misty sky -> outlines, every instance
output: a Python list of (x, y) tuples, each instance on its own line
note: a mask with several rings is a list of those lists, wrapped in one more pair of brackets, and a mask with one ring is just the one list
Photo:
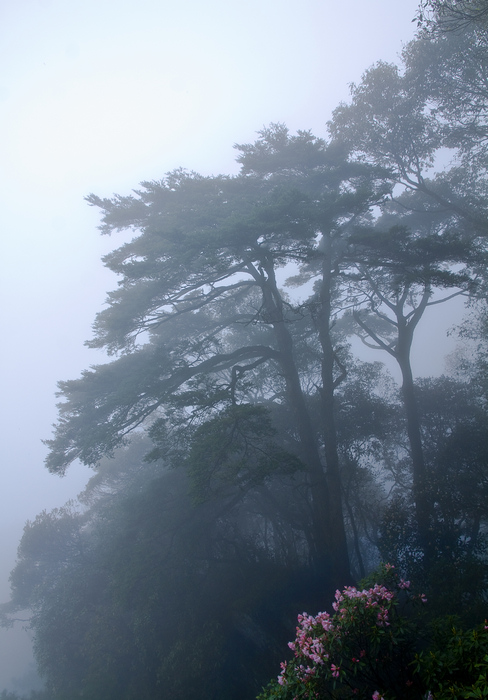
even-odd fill
[[(237, 172), (232, 144), (254, 141), (258, 129), (271, 122), (285, 122), (291, 130), (307, 129), (326, 137), (325, 125), (339, 101), (348, 99), (348, 86), (375, 60), (395, 61), (403, 43), (413, 37), (417, 0), (202, 0), (0, 0), (0, 121), (1, 144), (0, 187), (3, 267), (0, 279), (2, 338), (1, 350), (2, 389), (0, 598), (8, 599), (8, 577), (25, 520), (76, 495), (86, 481), (88, 470), (75, 467), (65, 479), (49, 475), (43, 466), (45, 451), (40, 439), (49, 437), (56, 417), (54, 392), (57, 380), (77, 377), (82, 369), (101, 360), (102, 356), (83, 347), (94, 317), (115, 281), (98, 260), (118, 243), (97, 233), (98, 212), (88, 207), (82, 198), (92, 191), (101, 196), (128, 192), (142, 180), (156, 179), (179, 165), (208, 174)], [(14, 665), (15, 645), (10, 643), (0, 662), (0, 691), (18, 671)], [(443, 369), (426, 363), (420, 371), (427, 374)]]

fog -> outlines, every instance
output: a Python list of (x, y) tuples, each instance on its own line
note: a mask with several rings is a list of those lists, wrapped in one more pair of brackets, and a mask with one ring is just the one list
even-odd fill
[[(91, 337), (91, 325), (115, 279), (101, 264), (100, 257), (119, 243), (98, 234), (99, 214), (83, 200), (91, 192), (103, 197), (129, 193), (140, 181), (154, 179), (179, 166), (206, 174), (237, 173), (233, 144), (251, 142), (265, 123), (284, 122), (291, 130), (308, 129), (325, 138), (327, 121), (340, 101), (348, 99), (350, 83), (359, 81), (364, 70), (377, 60), (395, 61), (403, 45), (414, 35), (417, 1), (361, 0), (251, 0), (245, 4), (232, 0), (183, 0), (177, 3), (158, 0), (103, 1), (24, 0), (19, 3), (3, 2), (0, 9), (1, 61), (0, 94), (2, 145), (0, 180), (4, 263), (1, 278), (1, 316), (4, 339), (1, 348), (2, 388), (0, 597), (8, 600), (10, 574), (25, 521), (74, 497), (83, 487), (92, 472), (76, 463), (64, 478), (49, 474), (43, 465), (46, 449), (41, 441), (49, 437), (56, 418), (56, 381), (77, 377), (82, 370), (104, 358), (103, 353), (85, 348), (83, 342)], [(413, 371), (419, 377), (443, 372), (442, 356), (454, 347), (444, 333), (460, 315), (461, 303), (455, 300), (440, 313), (427, 312), (414, 348)], [(27, 689), (15, 681), (29, 672), (30, 652), (25, 633), (1, 631), (0, 688)]]

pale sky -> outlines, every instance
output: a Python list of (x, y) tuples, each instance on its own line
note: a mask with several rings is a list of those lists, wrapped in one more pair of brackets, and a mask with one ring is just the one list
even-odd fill
[[(97, 211), (89, 208), (82, 198), (90, 192), (103, 196), (128, 193), (142, 180), (156, 179), (179, 165), (208, 174), (236, 172), (233, 144), (253, 141), (258, 130), (271, 122), (285, 122), (291, 130), (308, 129), (325, 138), (325, 125), (339, 101), (348, 99), (348, 84), (359, 81), (363, 71), (376, 60), (394, 61), (415, 30), (416, 0), (171, 0), (0, 0), (0, 192), (3, 265), (0, 281), (2, 409), (0, 516), (0, 600), (8, 599), (8, 576), (25, 520), (76, 495), (86, 481), (88, 470), (76, 468), (64, 479), (49, 475), (43, 466), (45, 451), (40, 439), (49, 437), (56, 417), (54, 392), (57, 380), (77, 377), (82, 370), (102, 357), (83, 347), (96, 312), (115, 282), (99, 261), (101, 255), (116, 246), (118, 241), (99, 237)], [(22, 670), (15, 667), (15, 644), (2, 633), (0, 643), (10, 650), (0, 658), (0, 690)]]

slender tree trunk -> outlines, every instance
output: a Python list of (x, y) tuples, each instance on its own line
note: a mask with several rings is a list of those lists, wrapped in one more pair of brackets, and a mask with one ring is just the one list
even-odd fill
[(335, 355), (330, 332), (331, 322), (331, 299), (333, 283), (332, 258), (332, 242), (329, 236), (323, 236), (323, 253), (322, 278), (320, 294), (320, 308), (316, 318), (319, 338), (322, 350), (321, 376), (322, 380), (322, 387), (320, 392), (323, 418), (324, 446), (326, 465), (326, 472), (331, 504), (330, 513), (330, 524), (333, 534), (333, 559), (337, 578), (343, 585), (350, 581), (350, 565), (344, 521), (342, 498), (342, 489), (337, 442), (337, 434), (335, 422), (335, 390), (334, 369), (336, 364)]
[(415, 393), (415, 388), (410, 359), (410, 352), (412, 336), (405, 324), (399, 323), (398, 332), (398, 342), (396, 356), (402, 375), (402, 394), (407, 424), (407, 432), (411, 454), (412, 468), (413, 493), (420, 543), (426, 556), (429, 557), (432, 552), (433, 545), (429, 526), (430, 520), (429, 516), (430, 512), (429, 501), (427, 494), (427, 479), (418, 408)]
[(360, 578), (364, 578), (366, 575), (366, 573), (360, 545), (359, 534), (354, 515), (353, 510), (346, 497), (345, 504), (349, 518), (353, 535), (354, 549), (355, 554), (358, 562), (359, 574)]
[(404, 288), (403, 292), (396, 301), (388, 300), (376, 283), (368, 274), (367, 270), (362, 270), (365, 276), (379, 300), (388, 307), (395, 317), (394, 325), (397, 329), (397, 336), (396, 345), (386, 342), (355, 313), (355, 318), (362, 329), (378, 344), (378, 348), (385, 350), (398, 362), (402, 376), (402, 395), (407, 424), (407, 430), (412, 466), (413, 497), (414, 501), (420, 544), (427, 559), (431, 557), (434, 547), (430, 527), (430, 503), (427, 492), (427, 478), (421, 432), (420, 422), (410, 358), (414, 330), (428, 305), (431, 291), (429, 285), (425, 285), (420, 301), (411, 313), (405, 314), (405, 307), (410, 289), (408, 285)]
[[(268, 316), (273, 326), (278, 348), (281, 355), (281, 365), (286, 383), (289, 400), (294, 412), (303, 453), (309, 473), (311, 491), (315, 544), (314, 563), (318, 574), (338, 588), (350, 581), (350, 570), (340, 497), (337, 500), (337, 491), (341, 489), (333, 467), (331, 475), (327, 464), (327, 476), (325, 473), (319, 452), (316, 433), (306, 404), (294, 355), (293, 340), (284, 319), (282, 301), (276, 283), (273, 269), (266, 269), (267, 278), (262, 286), (264, 305)], [(334, 490), (334, 497), (331, 497), (331, 485)]]

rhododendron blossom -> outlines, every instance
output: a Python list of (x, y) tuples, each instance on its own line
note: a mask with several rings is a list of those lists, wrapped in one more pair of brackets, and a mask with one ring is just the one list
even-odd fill
[[(390, 587), (378, 584), (361, 590), (351, 586), (336, 592), (333, 605), (334, 615), (322, 611), (315, 616), (304, 613), (298, 616), (295, 640), (289, 644), (294, 653), (294, 658), (287, 662), (282, 662), (280, 675), (257, 700), (375, 700), (431, 700), (435, 697), (448, 698), (444, 691), (448, 690), (449, 697), (485, 697), (488, 672), (488, 619), (472, 630), (459, 630), (450, 624), (448, 631), (426, 651), (418, 645), (425, 645), (425, 614), (422, 609), (427, 596), (410, 591), (410, 582), (400, 578), (391, 566), (382, 566), (377, 573)], [(471, 670), (466, 664), (466, 658), (473, 661)]]
[[(294, 654), (294, 659), (281, 664), (281, 672), (278, 678), (278, 687), (282, 688), (280, 698), (305, 698), (311, 700), (323, 697), (350, 697), (370, 697), (374, 700), (385, 700), (383, 693), (389, 688), (391, 665), (396, 664), (402, 669), (399, 690), (404, 693), (412, 685), (408, 654), (403, 651), (401, 630), (403, 623), (398, 608), (400, 602), (426, 602), (425, 595), (411, 594), (409, 581), (398, 577), (392, 565), (386, 565), (380, 570), (389, 587), (378, 583), (362, 589), (347, 585), (342, 591), (336, 590), (332, 608), (334, 613), (320, 612), (315, 616), (304, 612), (297, 617), (296, 638), (288, 645)], [(385, 684), (378, 690), (378, 680), (382, 677)]]
[[(310, 684), (318, 678), (317, 674), (319, 669), (333, 681), (340, 678), (344, 661), (343, 656), (343, 642), (356, 624), (371, 629), (375, 627), (386, 628), (390, 626), (390, 610), (395, 603), (395, 593), (384, 586), (376, 583), (372, 588), (360, 590), (352, 586), (346, 586), (342, 591), (336, 590), (335, 600), (332, 606), (336, 614), (332, 617), (328, 612), (320, 612), (315, 616), (305, 613), (299, 614), (295, 640), (288, 645), (295, 655), (295, 663), (291, 665), (285, 663), (281, 663), (281, 673), (278, 678), (279, 685), (286, 686), (292, 681), (310, 687), (310, 694), (305, 697), (315, 697)], [(349, 657), (345, 666), (350, 670), (365, 665), (366, 649), (357, 649), (356, 654)], [(410, 583), (401, 580), (398, 587), (406, 589)]]

